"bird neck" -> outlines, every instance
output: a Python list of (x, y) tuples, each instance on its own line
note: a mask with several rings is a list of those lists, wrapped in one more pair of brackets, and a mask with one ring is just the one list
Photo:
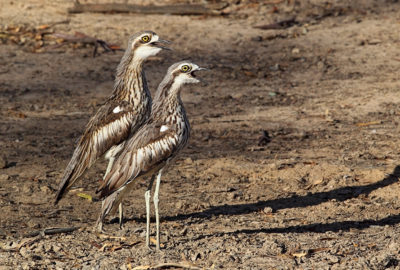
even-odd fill
[(131, 103), (140, 102), (144, 98), (150, 98), (150, 93), (148, 89), (147, 82), (143, 68), (143, 63), (144, 61), (133, 58), (133, 54), (125, 54), (122, 59), (117, 69), (117, 71), (114, 88), (113, 97), (120, 100), (125, 100)]
[(185, 119), (186, 117), (185, 110), (181, 99), (180, 92), (181, 85), (166, 82), (161, 84), (160, 85), (155, 96), (152, 108), (152, 116), (158, 119), (162, 119), (167, 122), (171, 115)]

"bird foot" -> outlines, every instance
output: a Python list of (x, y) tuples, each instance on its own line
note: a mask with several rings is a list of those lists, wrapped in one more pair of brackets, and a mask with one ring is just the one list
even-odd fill
[(96, 223), (96, 224), (93, 228), (93, 232), (95, 233), (99, 233), (106, 234), (106, 232), (103, 228), (103, 224), (100, 222), (101, 223)]

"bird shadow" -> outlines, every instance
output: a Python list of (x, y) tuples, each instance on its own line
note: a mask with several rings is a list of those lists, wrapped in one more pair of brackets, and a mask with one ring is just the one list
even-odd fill
[[(388, 175), (383, 179), (375, 183), (361, 186), (352, 186), (344, 187), (324, 192), (318, 192), (302, 196), (294, 195), (290, 197), (263, 201), (247, 204), (223, 205), (211, 207), (203, 211), (161, 218), (165, 221), (176, 221), (200, 219), (210, 219), (215, 216), (225, 215), (230, 216), (247, 214), (259, 211), (267, 207), (271, 207), (274, 212), (278, 210), (311, 206), (320, 204), (334, 199), (337, 201), (343, 201), (363, 195), (368, 195), (373, 191), (390, 185), (397, 182), (400, 175), (400, 165), (395, 167), (392, 173)], [(336, 232), (340, 230), (345, 231), (352, 228), (361, 229), (367, 228), (373, 226), (395, 225), (400, 223), (400, 214), (377, 220), (370, 219), (359, 221), (341, 221), (323, 224), (317, 223), (277, 228), (243, 229), (230, 232), (219, 232), (208, 235), (201, 235), (195, 240), (199, 240), (208, 237), (213, 236), (234, 235), (242, 233), (248, 234), (267, 233), (294, 233), (317, 232), (321, 233), (329, 231)], [(144, 218), (132, 217), (124, 221), (133, 221), (141, 223), (145, 222)], [(110, 221), (110, 223), (117, 222), (117, 219)]]
[(233, 231), (228, 231), (219, 232), (208, 234), (202, 234), (192, 240), (196, 241), (210, 237), (220, 237), (228, 235), (249, 234), (249, 235), (261, 233), (265, 233), (269, 234), (274, 233), (282, 234), (283, 233), (307, 233), (311, 232), (318, 233), (332, 232), (347, 231), (351, 229), (356, 229), (360, 230), (365, 229), (372, 226), (376, 226), (395, 225), (400, 223), (400, 214), (386, 217), (378, 220), (368, 219), (360, 221), (344, 221), (328, 223), (315, 223), (304, 225), (298, 225), (285, 227), (275, 228), (242, 229)]
[[(343, 201), (363, 195), (368, 195), (373, 191), (383, 187), (385, 187), (397, 182), (400, 175), (400, 167), (399, 165), (395, 167), (392, 173), (388, 175), (383, 179), (375, 183), (361, 186), (352, 186), (344, 187), (324, 192), (318, 192), (302, 196), (294, 195), (290, 197), (271, 200), (261, 201), (255, 203), (251, 203), (230, 205), (222, 205), (210, 207), (210, 208), (203, 211), (186, 214), (180, 214), (175, 216), (165, 217), (164, 220), (169, 221), (179, 221), (194, 218), (209, 219), (215, 216), (225, 215), (229, 216), (247, 214), (259, 211), (267, 207), (271, 207), (274, 212), (278, 210), (283, 209), (306, 207), (320, 204), (334, 199), (338, 201)], [(300, 227), (304, 229), (313, 227), (313, 225), (306, 225), (308, 226), (293, 227), (284, 229), (287, 231), (301, 231)], [(352, 221), (347, 222), (342, 222), (344, 227), (345, 226), (351, 227)], [(375, 223), (378, 221), (371, 221), (365, 220), (364, 224)], [(331, 230), (328, 223), (326, 226), (326, 230)], [(392, 217), (397, 221), (398, 217)], [(387, 222), (392, 219), (388, 218)], [(385, 219), (381, 221), (385, 223)], [(274, 229), (279, 231), (280, 229)]]

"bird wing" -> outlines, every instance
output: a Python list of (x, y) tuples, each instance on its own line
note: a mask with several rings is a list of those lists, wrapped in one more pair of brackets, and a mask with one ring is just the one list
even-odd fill
[(172, 125), (158, 124), (148, 124), (141, 127), (135, 135), (127, 141), (124, 148), (120, 153), (113, 166), (110, 172), (106, 177), (96, 193), (100, 192), (100, 198), (105, 197), (124, 186), (140, 175), (144, 175), (154, 170), (162, 167), (167, 161), (175, 155), (178, 149), (182, 147), (186, 143), (181, 138), (176, 131), (176, 124)]
[(87, 125), (84, 133), (80, 139), (71, 159), (65, 171), (57, 194), (55, 203), (57, 203), (80, 176), (90, 167), (94, 164), (94, 162), (113, 146), (118, 144), (127, 138), (132, 128), (140, 122), (134, 111), (133, 105), (126, 101), (116, 100), (110, 100), (100, 107), (96, 114), (91, 118)]

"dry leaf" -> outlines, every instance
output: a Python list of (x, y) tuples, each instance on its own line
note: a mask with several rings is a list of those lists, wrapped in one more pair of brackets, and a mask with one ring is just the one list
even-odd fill
[[(150, 240), (151, 243), (156, 244), (157, 244), (157, 243), (156, 239), (155, 239), (151, 237)], [(163, 248), (164, 246), (164, 244), (160, 243), (160, 247)]]
[(42, 25), (41, 25), (37, 27), (38, 30), (42, 30), (50, 28), (50, 25), (46, 24)]
[(77, 197), (78, 196), (85, 199), (90, 200), (88, 201), (93, 202), (93, 197), (91, 195), (84, 193), (77, 193)]
[(291, 254), (293, 256), (299, 258), (307, 256), (309, 253), (308, 251), (303, 250), (299, 250)]

